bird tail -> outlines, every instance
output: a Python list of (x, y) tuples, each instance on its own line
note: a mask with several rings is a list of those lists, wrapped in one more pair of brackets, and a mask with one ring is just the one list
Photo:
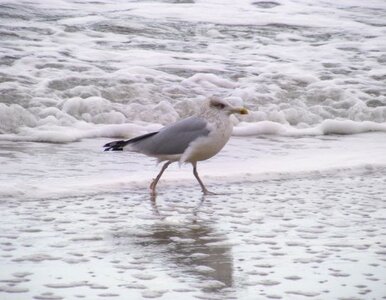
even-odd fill
[(125, 147), (128, 144), (129, 140), (118, 140), (120, 141), (115, 141), (108, 143), (103, 146), (105, 148), (104, 151), (122, 151), (124, 146)]
[(128, 144), (132, 144), (140, 141), (150, 137), (158, 133), (159, 132), (153, 132), (143, 135), (127, 140), (123, 140), (115, 141), (108, 143), (103, 146), (105, 148), (104, 151), (122, 151), (124, 147), (128, 145)]

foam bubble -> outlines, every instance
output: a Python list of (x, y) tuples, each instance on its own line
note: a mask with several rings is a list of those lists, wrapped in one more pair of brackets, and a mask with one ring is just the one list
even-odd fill
[(37, 124), (37, 120), (35, 116), (27, 110), (17, 104), (5, 105), (7, 104), (0, 103), (0, 120), (1, 118), (0, 127), (0, 133), (11, 132), (17, 132), (20, 127), (25, 126), (33, 127)]

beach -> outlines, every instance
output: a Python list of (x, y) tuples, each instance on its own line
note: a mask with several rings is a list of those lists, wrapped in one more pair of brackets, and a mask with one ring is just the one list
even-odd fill
[[(183, 297), (187, 299), (385, 299), (386, 244), (385, 162), (379, 157), (385, 150), (382, 143), (374, 142), (370, 151), (361, 152), (365, 140), (379, 141), (374, 133), (355, 136), (343, 137), (289, 139), (266, 137), (256, 139), (234, 138), (219, 156), (200, 165), (203, 179), (216, 195), (203, 196), (189, 166), (174, 166), (160, 182), (158, 195), (152, 197), (147, 187), (159, 169), (152, 159), (128, 152), (104, 153), (96, 145), (102, 145), (106, 140), (86, 141), (68, 145), (25, 143), (18, 153), (13, 148), (7, 152), (14, 157), (7, 160), (9, 181), (13, 172), (19, 173), (16, 166), (24, 167), (25, 180), (13, 182), (13, 190), (2, 189), (0, 251), (0, 299), (174, 299)], [(350, 145), (352, 160), (337, 165), (334, 156), (342, 145)], [(314, 162), (315, 151), (319, 151), (325, 161)], [(256, 145), (260, 145), (261, 155), (251, 156)], [(3, 149), (0, 157), (7, 157)], [(223, 167), (229, 171), (224, 176)], [(328, 160), (335, 168), (329, 168)]]

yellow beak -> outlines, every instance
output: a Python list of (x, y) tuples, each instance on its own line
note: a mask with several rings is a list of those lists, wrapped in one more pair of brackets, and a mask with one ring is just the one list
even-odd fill
[(248, 110), (245, 108), (235, 108), (234, 111), (234, 113), (238, 113), (242, 115), (248, 114)]

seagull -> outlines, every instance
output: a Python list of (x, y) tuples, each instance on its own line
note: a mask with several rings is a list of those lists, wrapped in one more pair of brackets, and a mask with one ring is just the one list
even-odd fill
[(159, 162), (167, 161), (163, 165), (159, 173), (150, 185), (151, 194), (156, 195), (156, 186), (162, 175), (169, 165), (174, 162), (179, 162), (180, 165), (184, 163), (191, 163), (193, 167), (193, 173), (199, 184), (204, 195), (214, 194), (207, 189), (198, 174), (197, 167), (197, 162), (209, 159), (218, 153), (225, 145), (228, 141), (232, 133), (233, 126), (230, 117), (233, 114), (239, 114), (243, 115), (248, 113), (247, 109), (243, 107), (235, 107), (225, 100), (217, 97), (212, 97), (206, 100), (201, 110), (197, 114), (168, 125), (156, 132), (149, 133), (127, 140), (114, 141), (104, 145), (105, 151), (117, 151), (128, 150), (141, 153), (151, 157), (157, 158)]

